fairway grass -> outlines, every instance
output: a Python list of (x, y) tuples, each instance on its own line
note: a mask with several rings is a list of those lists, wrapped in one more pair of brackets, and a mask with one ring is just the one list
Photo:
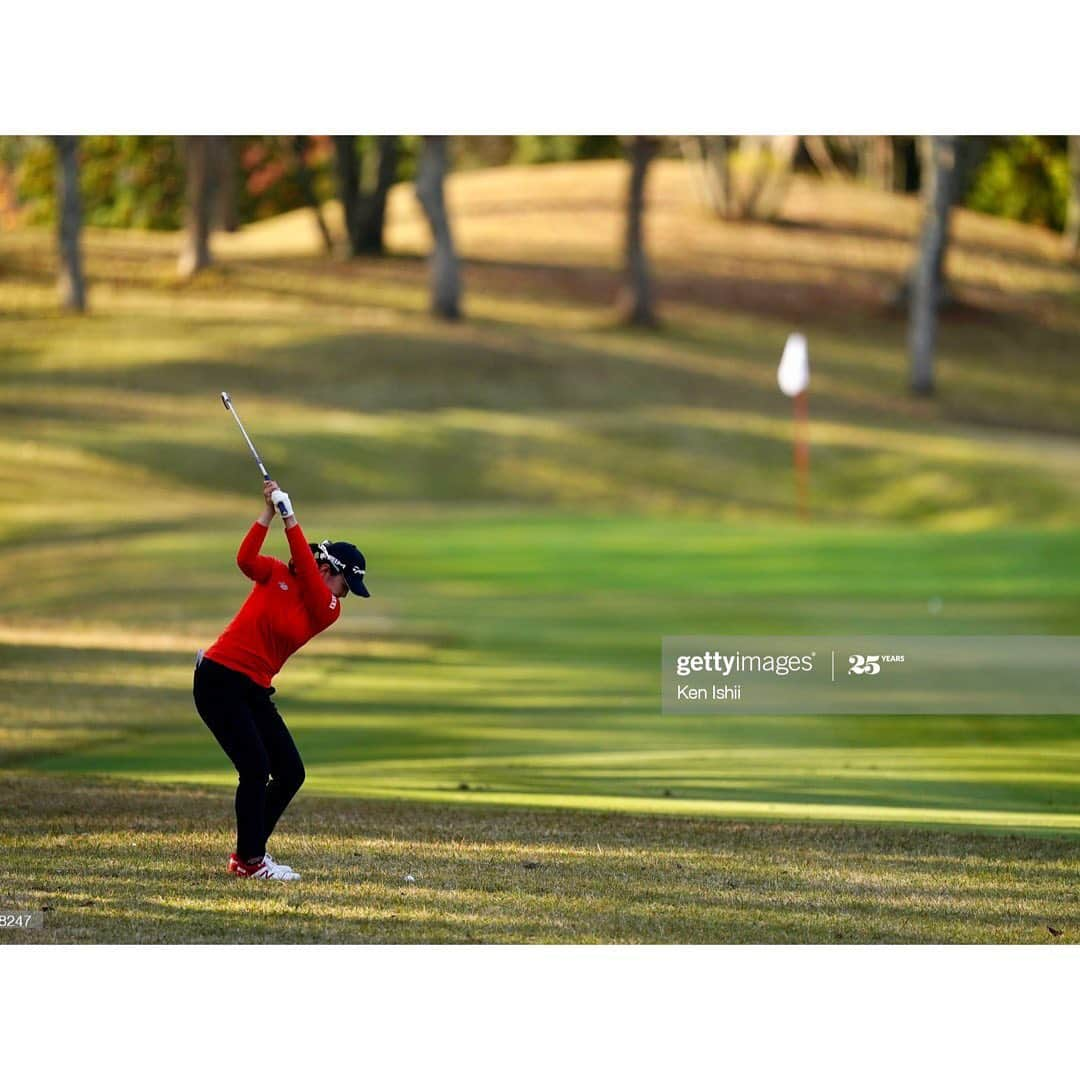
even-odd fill
[(0, 942), (247, 943), (1010, 943), (1073, 942), (1080, 931), (1080, 866), (1074, 840), (833, 825), (771, 824), (616, 814), (436, 807), (404, 802), (320, 799), (301, 794), (270, 846), (278, 858), (303, 872), (303, 881), (292, 885), (238, 880), (223, 872), (231, 841), (229, 795), (198, 789), (7, 776), (0, 830), (0, 906), (10, 910), (45, 910), (43, 931), (0, 931)]
[[(1073, 716), (663, 716), (658, 702), (661, 634), (884, 633), (892, 634), (1073, 633), (1080, 624), (1080, 536), (1073, 529), (980, 532), (977, 550), (966, 533), (735, 527), (684, 520), (676, 536), (664, 520), (516, 512), (388, 511), (344, 514), (369, 557), (372, 600), (347, 599), (341, 620), (281, 671), (276, 699), (308, 766), (308, 793), (460, 803), (803, 820), (880, 822), (1080, 833), (1080, 741)], [(197, 529), (132, 526), (108, 539), (65, 543), (65, 564), (30, 591), (20, 585), (47, 546), (0, 560), (0, 765), (71, 775), (91, 773), (138, 781), (231, 786), (236, 775), (194, 711), (191, 696), (192, 654), (213, 639), (249, 590), (233, 559), (246, 521), (213, 523), (204, 517)], [(284, 543), (277, 525), (265, 550), (282, 556)]]

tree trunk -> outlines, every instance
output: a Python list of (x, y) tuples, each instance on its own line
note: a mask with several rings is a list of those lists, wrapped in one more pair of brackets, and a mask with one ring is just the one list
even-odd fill
[[(960, 136), (951, 138), (954, 145), (954, 167), (950, 182), (950, 206), (958, 205), (967, 193), (975, 174), (985, 157), (988, 149), (988, 138), (983, 136)], [(933, 195), (933, 183), (931, 178), (935, 171), (932, 137), (921, 137), (916, 140), (919, 162), (920, 190), (925, 216)], [(937, 310), (946, 310), (952, 305), (953, 299), (945, 269), (948, 239), (946, 234), (945, 243), (938, 252), (935, 273)], [(917, 252), (915, 260), (890, 301), (896, 310), (909, 309), (920, 257)]]
[(875, 174), (873, 136), (857, 136), (853, 138), (856, 157), (856, 173), (857, 179), (864, 183), (871, 184)]
[(861, 136), (854, 139), (857, 163), (858, 178), (873, 188), (889, 191), (893, 189), (893, 158), (891, 136)]
[(339, 195), (341, 201), (347, 238), (347, 253), (352, 256), (359, 255), (361, 250), (360, 171), (360, 162), (357, 151), (356, 136), (333, 136), (335, 150)]
[(790, 182), (793, 164), (800, 140), (798, 136), (771, 136), (766, 139), (765, 169), (761, 175), (749, 205), (750, 216), (760, 220), (771, 220), (778, 216)]
[(222, 231), (233, 233), (239, 230), (239, 169), (237, 140), (231, 136), (214, 137), (214, 149), (219, 182), (217, 186), (214, 225)]
[(990, 138), (986, 136), (962, 136), (957, 138), (957, 154), (956, 173), (952, 191), (952, 205), (961, 205), (966, 198), (976, 174), (986, 157), (989, 150)]
[(359, 230), (360, 250), (368, 254), (384, 254), (384, 232), (386, 205), (389, 192), (397, 177), (398, 151), (398, 136), (380, 136), (378, 140), (379, 155), (375, 188), (371, 194), (362, 198)]
[(186, 136), (184, 140), (186, 168), (186, 225), (184, 242), (177, 267), (182, 277), (190, 277), (211, 265), (210, 237), (217, 185), (217, 155), (213, 136)]
[(1065, 231), (1065, 252), (1067, 257), (1075, 261), (1080, 255), (1080, 135), (1068, 135), (1068, 153), (1070, 182)]
[(934, 390), (933, 370), (937, 328), (939, 295), (942, 287), (944, 260), (947, 246), (957, 158), (957, 138), (953, 136), (928, 136), (924, 158), (924, 216), (918, 256), (912, 283), (909, 311), (908, 342), (911, 370), (911, 391), (918, 395), (931, 395)]
[(296, 176), (298, 186), (305, 201), (312, 209), (324, 248), (328, 254), (333, 252), (333, 241), (315, 192), (312, 175), (307, 165), (306, 156), (308, 136), (292, 136), (291, 144), (296, 163)]
[(769, 164), (767, 147), (769, 142), (769, 136), (744, 136), (739, 139), (739, 149), (744, 156), (751, 159), (753, 167), (750, 177), (741, 177), (733, 208), (733, 217), (743, 221), (755, 217), (756, 203), (768, 179)]
[(895, 151), (892, 136), (877, 136), (879, 176), (878, 183), (882, 190), (892, 193), (896, 188), (896, 176)]
[(454, 250), (449, 218), (445, 202), (444, 183), (448, 165), (448, 140), (446, 136), (424, 136), (416, 180), (416, 194), (428, 221), (433, 240), (433, 249), (431, 258), (432, 310), (437, 316), (450, 320), (460, 319), (460, 282), (457, 256)]
[(624, 284), (618, 303), (621, 317), (629, 326), (654, 327), (658, 321), (655, 309), (655, 296), (644, 241), (645, 186), (649, 167), (660, 147), (660, 139), (649, 136), (634, 136), (630, 142), (628, 149), (630, 168), (626, 215)]
[(800, 140), (795, 136), (744, 136), (739, 141), (739, 149), (749, 161), (749, 168), (745, 169), (734, 188), (730, 217), (741, 220), (769, 220), (778, 213), (789, 183), (792, 165)]
[(712, 213), (721, 218), (728, 218), (731, 207), (731, 187), (727, 148), (727, 136), (686, 136), (681, 141), (684, 157), (689, 163), (699, 196)]
[(859, 177), (869, 185), (882, 191), (892, 191), (894, 187), (894, 156), (891, 136), (866, 136), (856, 139), (857, 153), (859, 164)]
[(831, 180), (841, 179), (842, 174), (831, 155), (824, 137), (819, 135), (813, 136), (808, 135), (803, 137), (803, 143), (809, 156), (824, 180)]
[(86, 311), (86, 289), (81, 257), (80, 240), (82, 213), (78, 165), (78, 136), (53, 136), (57, 154), (57, 174), (58, 242), (60, 261), (58, 287), (61, 305), (67, 309), (78, 312)]

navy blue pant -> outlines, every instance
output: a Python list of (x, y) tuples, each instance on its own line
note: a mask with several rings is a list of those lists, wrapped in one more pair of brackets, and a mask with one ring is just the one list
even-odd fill
[(235, 802), (237, 825), (237, 853), (242, 859), (255, 860), (264, 856), (266, 841), (283, 812), (304, 781), (306, 771), (289, 731), (271, 699), (274, 690), (261, 687), (248, 677), (203, 657), (195, 671), (193, 692), (197, 711), (237, 770), (239, 778)]

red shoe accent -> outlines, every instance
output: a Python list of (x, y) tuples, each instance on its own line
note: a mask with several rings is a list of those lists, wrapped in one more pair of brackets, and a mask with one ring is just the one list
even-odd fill
[(247, 877), (252, 875), (260, 869), (262, 865), (262, 860), (255, 864), (249, 864), (239, 858), (236, 852), (232, 852), (229, 857), (227, 867), (227, 872), (240, 877)]

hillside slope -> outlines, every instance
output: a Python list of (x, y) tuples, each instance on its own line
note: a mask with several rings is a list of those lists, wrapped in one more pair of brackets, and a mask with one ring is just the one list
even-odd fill
[(216, 239), (221, 265), (190, 286), (175, 282), (173, 236), (93, 231), (86, 237), (94, 316), (84, 321), (54, 316), (52, 236), (40, 231), (3, 236), (4, 390), (0, 482), (37, 499), (20, 499), (16, 522), (51, 521), (93, 483), (93, 507), (133, 483), (143, 492), (136, 514), (194, 484), (205, 499), (244, 491), (249, 475), (212, 405), (223, 384), (243, 402), (269, 456), (302, 478), (308, 500), (497, 502), (764, 519), (792, 512), (789, 405), (775, 390), (775, 365), (787, 332), (802, 328), (810, 337), (813, 367), (814, 513), (819, 520), (977, 526), (1076, 522), (1080, 401), (1080, 275), (1057, 261), (1047, 232), (960, 212), (950, 272), (961, 306), (942, 328), (939, 399), (914, 402), (905, 391), (904, 321), (884, 303), (908, 260), (918, 210), (915, 199), (797, 178), (780, 224), (727, 224), (701, 214), (681, 164), (664, 161), (657, 169), (650, 195), (649, 241), (659, 270), (665, 326), (658, 334), (630, 334), (612, 323), (624, 168), (617, 162), (493, 170), (454, 176), (449, 194), (465, 265), (467, 323), (449, 327), (428, 319), (424, 229), (408, 185), (394, 190), (388, 231), (393, 257), (342, 262), (318, 254), (309, 214), (301, 211)]

